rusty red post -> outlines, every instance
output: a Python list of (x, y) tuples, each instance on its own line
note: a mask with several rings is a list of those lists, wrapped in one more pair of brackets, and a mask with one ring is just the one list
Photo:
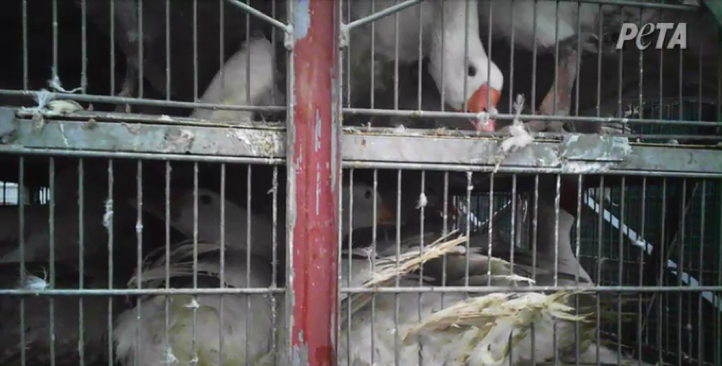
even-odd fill
[(338, 255), (337, 228), (340, 169), (338, 94), (336, 90), (338, 80), (337, 44), (338, 34), (337, 1), (323, 0), (293, 0), (289, 2), (293, 33), (293, 45), (290, 84), (287, 155), (287, 209), (288, 257), (292, 263), (288, 276), (287, 310), (293, 310), (290, 322), (290, 365), (330, 366), (337, 364), (335, 355), (337, 291), (337, 259)]

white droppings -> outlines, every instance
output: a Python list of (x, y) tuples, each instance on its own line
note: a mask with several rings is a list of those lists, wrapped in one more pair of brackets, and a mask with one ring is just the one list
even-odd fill
[(421, 192), (419, 198), (417, 202), (416, 209), (420, 209), (427, 206), (428, 202), (427, 196), (426, 196), (424, 192)]
[(576, 174), (589, 173), (598, 173), (608, 171), (612, 165), (609, 163), (603, 162), (581, 161), (568, 161), (563, 164), (562, 169), (564, 173)]
[(52, 100), (47, 103), (48, 112), (55, 114), (66, 114), (75, 112), (83, 109), (83, 107), (78, 103), (74, 101), (70, 100)]
[(103, 225), (106, 229), (110, 230), (113, 221), (113, 201), (110, 197), (106, 199), (105, 204), (105, 211), (103, 217)]
[(197, 298), (193, 298), (189, 303), (184, 306), (187, 308), (197, 309), (201, 307), (200, 306), (196, 299)]
[(158, 119), (161, 121), (173, 121), (173, 119), (168, 115), (164, 114)]
[(49, 288), (49, 284), (47, 280), (47, 270), (43, 269), (44, 274), (44, 278), (38, 277), (27, 272), (25, 277), (25, 281), (20, 283), (18, 287), (22, 289), (38, 292), (43, 291)]
[(179, 362), (178, 358), (174, 355), (171, 347), (167, 347), (166, 350), (165, 354), (165, 358), (163, 362), (165, 364), (174, 364)]

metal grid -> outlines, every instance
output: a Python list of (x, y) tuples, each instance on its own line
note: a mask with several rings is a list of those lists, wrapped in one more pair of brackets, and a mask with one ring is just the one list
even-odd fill
[[(4, 363), (37, 364), (126, 364), (354, 364), (440, 364), (461, 358), (470, 364), (493, 364), (453, 353), (469, 345), (435, 349), (433, 337), (447, 335), (450, 329), (430, 324), (417, 349), (395, 335), (438, 315), (439, 308), (472, 297), (514, 292), (514, 300), (545, 291), (578, 291), (584, 269), (594, 282), (592, 308), (580, 306), (584, 296), (574, 297), (572, 313), (593, 310), (592, 327), (567, 319), (532, 327), (531, 339), (547, 346), (530, 351), (516, 344), (509, 355), (536, 363), (605, 363), (605, 351), (592, 356), (579, 353), (590, 344), (558, 336), (593, 329), (593, 343), (641, 364), (720, 364), (722, 358), (720, 302), (722, 279), (719, 186), (722, 157), (717, 146), (722, 91), (716, 35), (697, 18), (698, 3), (590, 1), (604, 15), (595, 27), (597, 52), (582, 52), (582, 19), (566, 44), (541, 45), (534, 30), (532, 46), (524, 48), (523, 34), (494, 36), (506, 8), (501, 1), (479, 3), (481, 39), (489, 59), (502, 67), (506, 85), (501, 101), (487, 90), (483, 108), (453, 94), (442, 62), (440, 80), (430, 78), (423, 47), (409, 47), (408, 33), (424, 44), (424, 21), (411, 33), (403, 27), (410, 19), (428, 17), (431, 0), (347, 2), (186, 1), (49, 1), (39, 4), (18, 0), (5, 11), (17, 31), (1, 41), (23, 57), (6, 60), (0, 81), (0, 157), (8, 167), (0, 179), (18, 190), (17, 199), (2, 200), (11, 217), (2, 266), (9, 279), (0, 293), (4, 313), (19, 314), (0, 323), (7, 346), (0, 354)], [(691, 28), (690, 56), (680, 51), (601, 52), (621, 20), (607, 17), (616, 10), (639, 24), (649, 21), (687, 21)], [(398, 263), (401, 248), (424, 252), (440, 236), (453, 242), (449, 234), (466, 236), (461, 265), (451, 252), (418, 268), (419, 276), (394, 277), (372, 289), (344, 272), (371, 262), (383, 274), (383, 260), (351, 259), (353, 255), (383, 252)], [(516, 118), (525, 121), (535, 140), (499, 160), (499, 150)], [(508, 273), (537, 280), (526, 288), (520, 278), (497, 277), (472, 254), (493, 256), (509, 260)], [(556, 274), (569, 263), (563, 244), (579, 256), (583, 270)], [(563, 17), (566, 2), (550, 7), (542, 1), (534, 14), (535, 29), (546, 8)], [(514, 114), (513, 95), (528, 92), (530, 108)], [(581, 64), (564, 83), (563, 61)], [(566, 213), (579, 218), (568, 229), (559, 221)], [(460, 323), (467, 337), (483, 325)], [(506, 339), (492, 343), (491, 351), (505, 353)], [(352, 309), (369, 292), (375, 293), (364, 307)], [(461, 58), (473, 57), (473, 47), (464, 46)], [(476, 87), (464, 77), (462, 94)], [(562, 345), (571, 346), (563, 352), (544, 352)], [(643, 243), (660, 243), (661, 254)], [(401, 30), (385, 38), (379, 30)], [(444, 24), (446, 7), (435, 16)], [(453, 263), (464, 272), (454, 279)], [(269, 89), (255, 94), (260, 81)]]

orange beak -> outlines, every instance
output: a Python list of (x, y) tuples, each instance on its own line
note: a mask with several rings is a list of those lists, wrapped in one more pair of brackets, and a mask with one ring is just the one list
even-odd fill
[(377, 223), (380, 225), (389, 225), (395, 223), (394, 216), (391, 212), (387, 207), (387, 206), (383, 204), (382, 203), (380, 208), (379, 206), (379, 211), (377, 219)]
[[(489, 87), (487, 83), (485, 83), (478, 89), (472, 95), (467, 102), (469, 112), (476, 113), (487, 112), (495, 107), (499, 101), (501, 96), (501, 92), (495, 89)], [(482, 123), (476, 120), (474, 124), (478, 132), (479, 131), (495, 131), (495, 120), (489, 120), (488, 123)], [(487, 106), (487, 98), (489, 103)]]

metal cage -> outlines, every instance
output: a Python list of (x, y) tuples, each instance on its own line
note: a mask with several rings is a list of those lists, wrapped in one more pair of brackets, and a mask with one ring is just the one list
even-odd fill
[[(615, 0), (347, 0), (7, 0), (0, 21), (7, 28), (0, 41), (8, 56), (0, 62), (0, 268), (0, 363), (11, 365), (334, 365), (483, 365), (520, 364), (722, 365), (722, 121), (722, 74), (720, 44), (722, 9), (714, 0), (619, 1)], [(648, 32), (648, 49), (630, 32), (631, 28)], [(669, 33), (651, 32), (667, 25)]]

